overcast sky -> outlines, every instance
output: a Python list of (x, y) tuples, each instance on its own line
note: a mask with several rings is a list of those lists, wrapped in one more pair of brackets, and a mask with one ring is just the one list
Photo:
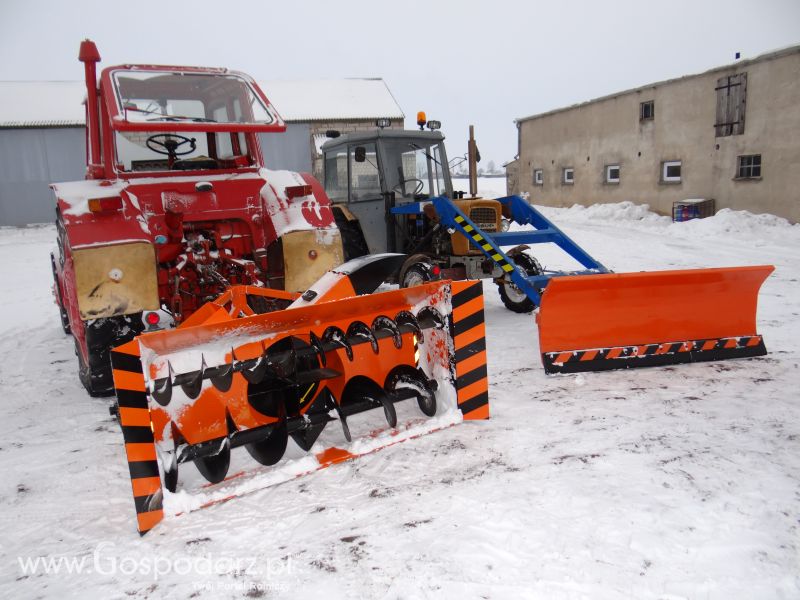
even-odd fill
[(77, 58), (79, 42), (87, 36), (97, 42), (105, 66), (122, 63), (147, 63), (222, 66), (245, 71), (259, 80), (360, 77), (384, 77), (406, 115), (406, 127), (413, 127), (417, 109), (426, 111), (429, 119), (442, 120), (451, 158), (465, 151), (468, 124), (474, 124), (484, 164), (510, 161), (516, 153), (515, 119), (637, 86), (733, 62), (737, 50), (745, 58), (800, 42), (800, 0), (752, 0), (647, 2), (642, 0), (599, 1), (553, 0), (548, 2), (491, 0), (369, 2), (284, 0), (276, 1), (85, 1), (0, 0), (0, 80), (73, 80), (83, 78)]

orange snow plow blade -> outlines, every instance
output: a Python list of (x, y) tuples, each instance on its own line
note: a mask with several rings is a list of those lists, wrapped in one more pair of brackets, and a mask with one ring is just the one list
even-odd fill
[[(363, 454), (366, 442), (357, 439), (353, 445), (350, 431), (365, 426), (361, 423), (348, 424), (351, 417), (374, 410), (385, 418), (387, 428), (379, 430), (389, 440), (396, 435), (413, 440), (415, 430), (428, 432), (463, 419), (487, 419), (489, 414), (482, 288), (480, 281), (439, 281), (412, 288), (370, 293), (399, 268), (398, 255), (373, 255), (352, 261), (327, 274), (301, 296), (250, 287), (235, 287), (202, 308), (177, 329), (144, 334), (112, 351), (113, 373), (140, 534), (147, 531), (163, 518), (165, 491), (189, 490), (194, 468), (187, 469), (188, 481), (177, 475), (190, 462), (210, 486), (228, 480), (232, 449), (244, 446), (256, 464), (271, 466), (282, 461), (285, 453), (310, 452), (315, 461), (304, 463), (308, 472)], [(436, 417), (430, 425), (419, 423), (399, 432), (395, 404), (410, 400), (425, 417)], [(328, 424), (338, 424), (337, 430), (320, 437)]]
[(661, 365), (766, 355), (763, 340), (756, 330), (757, 295), (762, 284), (773, 270), (773, 266), (740, 267), (555, 277), (549, 283), (543, 295), (537, 320), (542, 361), (547, 373), (565, 373)]

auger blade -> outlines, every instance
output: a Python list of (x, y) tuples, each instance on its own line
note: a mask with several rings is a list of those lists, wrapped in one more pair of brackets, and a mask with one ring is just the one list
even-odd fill
[(164, 484), (167, 490), (174, 493), (177, 489), (178, 475), (178, 463), (176, 451), (172, 451), (167, 455), (162, 457), (162, 466), (164, 473)]
[(352, 438), (346, 416), (343, 412), (340, 406), (337, 404), (335, 409), (342, 428), (344, 437), (348, 442), (352, 442)]
[(342, 413), (349, 416), (373, 409), (382, 407), (387, 421), (390, 427), (394, 428), (398, 422), (394, 403), (383, 388), (372, 380), (366, 377), (360, 377), (351, 381), (345, 388), (342, 398)]
[(246, 444), (245, 447), (250, 455), (258, 462), (263, 465), (269, 466), (278, 463), (283, 456), (286, 450), (288, 441), (288, 432), (286, 418), (284, 417), (274, 425), (268, 434), (264, 439)]
[(397, 416), (395, 407), (393, 401), (387, 396), (384, 394), (377, 398), (383, 407), (385, 417), (390, 428), (395, 428), (397, 425)]
[(362, 321), (355, 321), (348, 326), (346, 337), (352, 343), (357, 343), (362, 340), (365, 340), (370, 342), (372, 349), (375, 354), (379, 353), (379, 348), (377, 340), (371, 329)]
[(435, 416), (437, 408), (435, 393), (437, 386), (435, 381), (429, 379), (418, 369), (402, 365), (395, 368), (387, 377), (384, 387), (389, 393), (394, 393), (399, 390), (412, 389), (417, 399), (420, 410), (427, 416), (431, 417)]
[(445, 325), (444, 319), (439, 311), (432, 307), (426, 306), (421, 309), (417, 315), (417, 319), (420, 325), (424, 328), (432, 327), (438, 329), (443, 329)]
[(153, 387), (151, 395), (158, 404), (162, 406), (167, 406), (171, 400), (172, 394), (172, 382), (173, 372), (171, 364), (168, 362), (167, 376), (153, 381)]
[(333, 347), (339, 347), (344, 349), (349, 360), (353, 361), (353, 352), (351, 344), (348, 342), (347, 337), (341, 328), (334, 326), (329, 326), (324, 332), (322, 338), (323, 344), (332, 346)]
[(233, 383), (234, 367), (233, 362), (215, 367), (210, 367), (205, 370), (205, 376), (209, 378), (212, 384), (218, 391), (223, 392), (229, 391)]
[(263, 380), (267, 373), (269, 368), (269, 361), (266, 350), (262, 355), (255, 359), (244, 361), (240, 373), (249, 384), (259, 384)]
[(231, 451), (229, 438), (225, 437), (222, 441), (218, 442), (218, 449), (215, 454), (199, 457), (194, 459), (194, 463), (200, 473), (205, 479), (211, 483), (217, 483), (223, 480), (227, 474), (230, 464), (230, 457)]
[(312, 331), (309, 334), (310, 345), (315, 351), (322, 366), (323, 367), (327, 366), (327, 359), (326, 354), (323, 347), (323, 344), (319, 337)]
[(418, 319), (409, 311), (400, 311), (395, 318), (395, 322), (400, 330), (412, 331), (417, 338), (419, 344), (423, 343), (423, 337)]
[(314, 444), (321, 434), (327, 423), (322, 423), (308, 426), (302, 430), (293, 432), (290, 434), (295, 443), (303, 450), (307, 452), (310, 451)]
[(200, 370), (179, 375), (174, 379), (176, 380), (172, 383), (179, 384), (185, 395), (191, 399), (195, 399), (199, 396), (202, 386), (205, 365), (203, 360), (203, 365)]
[(383, 315), (380, 315), (373, 320), (372, 327), (375, 337), (392, 337), (394, 345), (399, 350), (402, 346), (402, 336), (397, 324), (393, 320), (388, 317)]

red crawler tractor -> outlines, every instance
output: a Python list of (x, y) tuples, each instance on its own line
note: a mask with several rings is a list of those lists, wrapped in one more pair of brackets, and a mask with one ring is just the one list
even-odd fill
[[(325, 192), (311, 175), (264, 169), (258, 134), (285, 131), (285, 125), (262, 91), (247, 75), (225, 69), (130, 65), (105, 68), (97, 83), (95, 65), (101, 59), (94, 43), (88, 40), (81, 43), (79, 58), (84, 64), (86, 81), (87, 165), (85, 181), (52, 184), (56, 199), (58, 250), (52, 257), (56, 298), (64, 329), (74, 335), (81, 381), (92, 395), (113, 394), (109, 350), (143, 332), (177, 324), (234, 284), (300, 292), (343, 260), (342, 242)], [(286, 306), (280, 299), (251, 296), (255, 313)]]

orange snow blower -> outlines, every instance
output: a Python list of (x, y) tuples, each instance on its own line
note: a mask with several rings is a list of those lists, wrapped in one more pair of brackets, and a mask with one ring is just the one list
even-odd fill
[[(364, 411), (381, 410), (390, 429), (398, 425), (395, 403), (412, 398), (426, 417), (459, 410), (465, 420), (489, 418), (482, 284), (475, 281), (439, 281), (412, 288), (370, 293), (401, 266), (405, 255), (387, 254), (357, 258), (326, 274), (303, 295), (246, 286), (232, 287), (216, 300), (205, 305), (177, 329), (144, 334), (112, 351), (113, 373), (140, 534), (147, 531), (163, 518), (163, 484), (169, 491), (177, 490), (179, 465), (192, 461), (202, 476), (213, 484), (227, 478), (232, 448), (242, 446), (261, 465), (276, 465), (286, 452), (289, 438), (304, 451), (311, 451), (328, 422), (339, 421), (344, 439), (351, 441), (349, 418)], [(354, 456), (338, 448), (332, 461), (328, 452), (325, 464)]]

